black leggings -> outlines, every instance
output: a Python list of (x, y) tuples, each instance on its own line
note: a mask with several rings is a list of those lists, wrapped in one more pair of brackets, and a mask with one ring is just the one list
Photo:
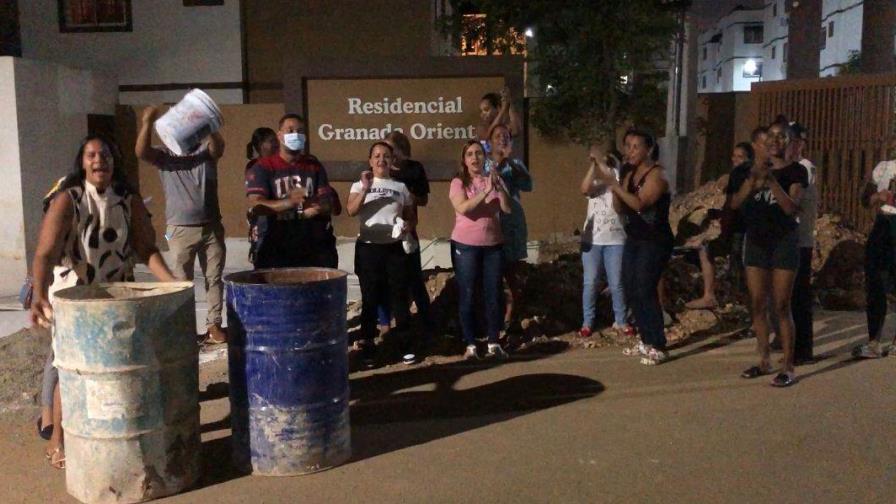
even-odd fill
[(872, 230), (866, 243), (865, 260), (865, 281), (867, 305), (866, 310), (868, 328), (870, 340), (879, 341), (887, 313), (887, 293), (892, 292), (896, 278), (896, 216), (890, 215), (877, 215)]
[(398, 327), (406, 325), (409, 315), (406, 276), (405, 255), (401, 242), (386, 244), (367, 243), (357, 240), (355, 250), (355, 271), (359, 279), (362, 299), (361, 324), (362, 339), (373, 340), (377, 333), (377, 307), (382, 304), (390, 304)]
[(657, 240), (627, 240), (624, 248), (622, 269), (623, 287), (628, 306), (631, 307), (642, 342), (657, 349), (663, 350), (666, 346), (662, 308), (659, 301), (657, 289), (661, 276), (667, 265), (673, 248), (671, 236), (669, 239), (661, 238)]

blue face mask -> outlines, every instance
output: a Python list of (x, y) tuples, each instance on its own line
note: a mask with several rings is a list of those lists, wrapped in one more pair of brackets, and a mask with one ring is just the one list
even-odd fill
[(302, 151), (305, 145), (306, 139), (305, 135), (301, 133), (284, 133), (284, 146), (289, 150), (295, 152)]

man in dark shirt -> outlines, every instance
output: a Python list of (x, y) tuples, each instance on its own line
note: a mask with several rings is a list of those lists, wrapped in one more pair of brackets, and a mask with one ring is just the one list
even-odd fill
[(310, 266), (325, 267), (335, 267), (336, 258), (327, 237), (332, 235), (332, 225), (330, 219), (332, 190), (329, 185), (325, 169), (315, 157), (306, 153), (306, 126), (303, 118), (295, 114), (287, 114), (279, 120), (278, 139), (281, 146), (277, 154), (259, 159), (246, 173), (246, 191), (250, 210), (253, 214), (271, 216), (265, 238), (257, 253), (255, 269)]

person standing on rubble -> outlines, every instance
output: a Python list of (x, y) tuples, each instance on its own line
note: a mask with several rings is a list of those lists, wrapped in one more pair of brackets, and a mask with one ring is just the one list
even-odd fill
[(663, 311), (659, 300), (657, 287), (671, 255), (673, 244), (673, 235), (669, 222), (671, 195), (664, 169), (658, 164), (659, 150), (653, 135), (643, 130), (631, 129), (624, 136), (624, 149), (625, 161), (618, 181), (611, 171), (599, 170), (599, 179), (610, 188), (614, 197), (614, 207), (621, 216), (626, 236), (622, 267), (623, 287), (628, 303), (634, 313), (635, 323), (642, 341), (636, 346), (625, 351), (626, 355), (641, 355), (641, 364), (656, 365), (665, 362), (668, 358), (664, 328)]

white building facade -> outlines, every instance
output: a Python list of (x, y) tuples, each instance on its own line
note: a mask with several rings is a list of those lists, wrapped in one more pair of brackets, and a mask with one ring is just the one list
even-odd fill
[(860, 54), (862, 39), (863, 11), (863, 0), (823, 0), (822, 9), (822, 19), (819, 33), (820, 39), (820, 77), (839, 75), (843, 65), (848, 63), (851, 58)]
[(720, 19), (713, 29), (704, 31), (698, 38), (698, 79), (697, 88), (700, 93), (718, 92), (749, 91), (751, 84), (762, 80), (764, 61), (763, 46), (765, 38), (764, 31), (764, 9), (751, 9), (739, 8)]
[(787, 74), (787, 56), (789, 32), (789, 15), (791, 0), (768, 0), (763, 7), (764, 40), (763, 45), (763, 72), (762, 79), (766, 81), (785, 79)]
[(101, 72), (118, 78), (121, 104), (141, 104), (178, 101), (191, 87), (201, 87), (220, 104), (243, 104), (243, 56), (240, 1), (226, 1), (217, 6), (171, 0), (157, 1), (148, 0), (89, 2), (71, 2), (64, 0), (29, 0), (18, 2), (22, 52), (22, 58), (58, 63), (66, 66)]

